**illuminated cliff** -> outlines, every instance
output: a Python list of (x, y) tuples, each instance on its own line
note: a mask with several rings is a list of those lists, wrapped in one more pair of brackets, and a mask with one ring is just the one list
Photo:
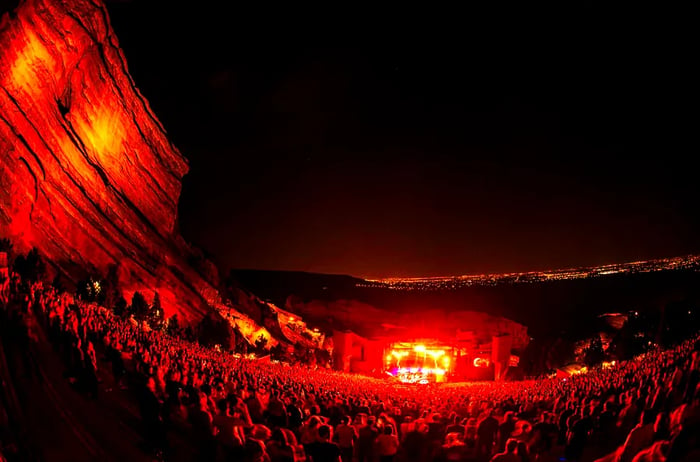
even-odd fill
[(219, 298), (212, 285), (186, 263), (191, 251), (178, 234), (176, 229), (177, 207), (182, 178), (188, 171), (187, 161), (170, 142), (164, 129), (131, 79), (124, 56), (110, 25), (106, 9), (100, 1), (82, 0), (26, 0), (12, 13), (4, 15), (0, 23), (0, 235), (10, 237), (19, 251), (36, 246), (58, 270), (75, 279), (90, 271), (105, 271), (109, 264), (119, 264), (119, 279), (128, 296), (135, 290), (143, 290), (148, 300), (154, 289), (160, 293), (166, 311), (191, 320), (199, 318)]

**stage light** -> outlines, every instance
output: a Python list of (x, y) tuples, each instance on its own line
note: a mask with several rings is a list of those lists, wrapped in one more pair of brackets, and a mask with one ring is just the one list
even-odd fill
[(414, 351), (419, 352), (424, 352), (426, 351), (426, 347), (423, 345), (417, 345), (414, 347)]
[(445, 354), (444, 350), (437, 350), (439, 351), (433, 350), (428, 351), (428, 352), (432, 357), (436, 359)]
[(450, 364), (450, 358), (447, 356), (443, 356), (442, 359), (442, 363), (445, 368), (448, 368)]

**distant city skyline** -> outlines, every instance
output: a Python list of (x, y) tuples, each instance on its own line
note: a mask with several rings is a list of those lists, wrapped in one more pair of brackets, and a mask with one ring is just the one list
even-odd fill
[(639, 261), (613, 263), (597, 266), (558, 268), (542, 270), (502, 273), (472, 274), (445, 276), (394, 278), (369, 279), (365, 278), (368, 287), (376, 286), (394, 289), (415, 290), (425, 290), (457, 288), (475, 285), (489, 285), (505, 283), (522, 283), (558, 280), (567, 280), (623, 274), (695, 268), (700, 271), (700, 255), (688, 255), (677, 257)]

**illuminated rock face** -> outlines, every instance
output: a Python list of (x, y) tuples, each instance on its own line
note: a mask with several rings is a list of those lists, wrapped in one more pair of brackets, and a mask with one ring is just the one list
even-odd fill
[(331, 301), (315, 300), (304, 302), (289, 296), (285, 309), (302, 316), (309, 321), (323, 322), (331, 318), (338, 329), (348, 329), (364, 337), (376, 339), (389, 339), (397, 341), (414, 338), (434, 338), (444, 340), (458, 338), (463, 342), (477, 345), (491, 342), (493, 336), (507, 334), (511, 336), (514, 348), (523, 349), (529, 342), (527, 327), (512, 320), (482, 312), (466, 310), (452, 311), (441, 309), (423, 309), (419, 311), (397, 312), (379, 308), (356, 300), (337, 300)]
[(14, 13), (5, 15), (0, 24), (0, 235), (10, 237), (19, 251), (35, 246), (64, 274), (77, 279), (85, 269), (103, 271), (111, 264), (119, 264), (119, 279), (128, 296), (135, 290), (142, 290), (149, 301), (152, 289), (158, 290), (168, 315), (176, 312), (190, 321), (200, 317), (217, 296), (211, 285), (185, 263), (191, 251), (177, 233), (176, 218), (182, 178), (188, 171), (187, 161), (168, 139), (165, 130), (133, 83), (103, 4), (93, 0), (25, 0)]

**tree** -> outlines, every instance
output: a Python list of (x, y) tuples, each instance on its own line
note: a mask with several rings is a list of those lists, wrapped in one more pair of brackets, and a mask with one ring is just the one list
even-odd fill
[(180, 329), (179, 320), (176, 313), (169, 318), (167, 322), (166, 333), (171, 336), (174, 337), (180, 336)]
[(81, 279), (76, 285), (76, 298), (83, 301), (90, 302), (91, 294), (91, 286), (89, 278), (87, 279)]
[(147, 319), (149, 312), (149, 305), (144, 297), (140, 292), (137, 291), (133, 294), (131, 306), (129, 308), (129, 314), (133, 316), (136, 321), (141, 322), (147, 321)]
[(311, 362), (313, 355), (312, 351), (300, 342), (296, 342), (294, 346), (294, 356), (296, 360), (304, 364), (308, 364)]
[(189, 325), (182, 330), (182, 337), (186, 340), (190, 341), (194, 341), (196, 340), (196, 336), (193, 327)]
[(255, 343), (255, 351), (256, 355), (261, 356), (265, 354), (265, 349), (267, 345), (268, 341), (269, 340), (263, 336), (265, 335), (260, 334), (256, 340)]
[(108, 308), (113, 308), (121, 296), (121, 291), (119, 286), (118, 271), (118, 264), (111, 264), (108, 268), (105, 276), (101, 282), (101, 293), (99, 303)]
[(205, 346), (221, 345), (226, 350), (230, 349), (231, 339), (231, 328), (227, 321), (220, 319), (216, 319), (211, 316), (205, 316), (199, 324), (198, 327), (198, 339), (201, 344)]
[(159, 294), (156, 292), (148, 314), (148, 323), (151, 329), (159, 331), (163, 330), (165, 326), (164, 319), (164, 312), (161, 303)]
[[(6, 238), (2, 238), (0, 241), (0, 253), (3, 253), (3, 259), (0, 263), (4, 268), (10, 267), (9, 260), (9, 255), (8, 255), (11, 250), (13, 246), (10, 240)], [(0, 275), (0, 285), (2, 285), (6, 278), (4, 275)]]
[(34, 247), (28, 252), (27, 257), (27, 267), (29, 271), (29, 279), (33, 281), (37, 281), (41, 279), (45, 276), (46, 272), (46, 268), (45, 263), (41, 255), (36, 247)]
[(315, 349), (315, 355), (316, 363), (323, 367), (331, 366), (332, 358), (330, 352), (322, 348)]
[(273, 346), (270, 350), (271, 359), (281, 361), (288, 361), (288, 357), (285, 346), (280, 342), (278, 342), (277, 345)]
[(237, 326), (233, 328), (233, 348), (236, 353), (243, 354), (247, 354), (248, 352), (249, 343), (247, 341), (240, 331), (240, 330)]
[(52, 282), (52, 286), (56, 291), (58, 294), (65, 292), (65, 287), (62, 282), (59, 274), (57, 274), (54, 278)]
[(95, 302), (99, 304), (103, 301), (103, 293), (101, 284), (98, 278), (91, 276), (86, 279), (79, 281), (76, 290), (76, 296), (78, 299), (88, 303), (93, 303)]
[(115, 315), (119, 317), (126, 317), (129, 313), (129, 307), (127, 306), (127, 302), (125, 298), (120, 295), (112, 308)]
[(3, 238), (1, 239), (0, 240), (0, 252), (4, 252), (9, 253), (12, 251), (13, 245), (9, 238)]
[(39, 253), (38, 249), (35, 247), (28, 252), (26, 256), (18, 256), (14, 264), (14, 271), (18, 273), (22, 278), (22, 280), (33, 282), (42, 279), (46, 272), (46, 267), (43, 259)]
[(596, 335), (590, 342), (583, 355), (584, 362), (588, 367), (596, 365), (600, 363), (604, 360), (605, 356), (600, 336)]

